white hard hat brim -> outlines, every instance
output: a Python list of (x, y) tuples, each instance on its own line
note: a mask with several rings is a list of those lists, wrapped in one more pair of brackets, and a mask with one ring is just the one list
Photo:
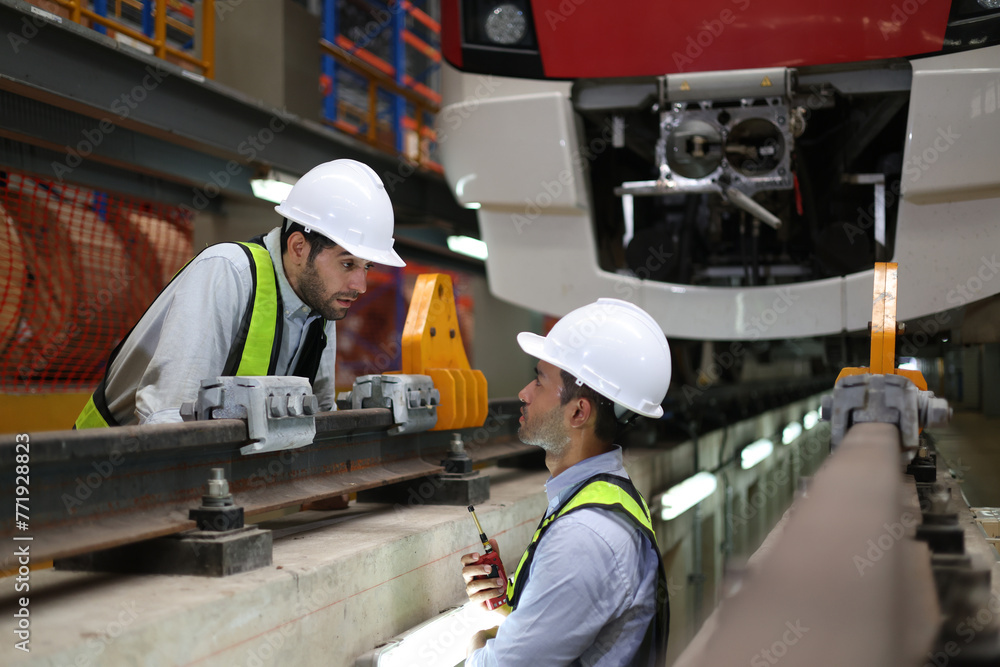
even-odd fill
[(517, 341), (522, 350), (529, 355), (558, 366), (556, 362), (545, 354), (544, 349), (545, 337), (529, 332), (522, 332), (517, 335)]
[(356, 257), (379, 264), (395, 267), (404, 267), (406, 264), (395, 251), (394, 249), (381, 250), (365, 247), (356, 246), (345, 243), (333, 237), (332, 240)]
[(289, 221), (297, 223), (314, 232), (324, 236), (345, 249), (353, 255), (362, 259), (384, 265), (396, 267), (405, 267), (405, 263), (392, 247), (384, 250), (348, 243), (318, 227), (316, 217), (305, 214), (294, 207), (287, 206), (285, 201), (273, 208), (276, 212)]

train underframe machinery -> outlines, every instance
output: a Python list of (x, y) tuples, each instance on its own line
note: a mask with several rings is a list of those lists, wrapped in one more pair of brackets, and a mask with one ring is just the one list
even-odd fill
[(649, 310), (672, 339), (751, 342), (828, 337), (856, 331), (863, 347), (873, 262), (891, 260), (901, 265), (899, 314), (911, 323), (938, 317), (933, 336), (961, 326), (963, 312), (1000, 292), (995, 248), (1000, 248), (1000, 171), (995, 168), (1000, 139), (1000, 9), (992, 2), (849, 2), (827, 10), (778, 0), (672, 3), (632, 10), (597, 1), (511, 0), (468, 2), (443, 2), (444, 102), (438, 120), (441, 161), (458, 202), (477, 210), (491, 288), (500, 298), (558, 316), (599, 296), (626, 298)]

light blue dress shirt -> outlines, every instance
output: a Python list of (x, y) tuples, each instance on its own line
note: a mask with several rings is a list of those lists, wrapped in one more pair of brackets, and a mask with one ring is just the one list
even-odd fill
[[(658, 558), (654, 548), (629, 520), (612, 511), (589, 508), (575, 511), (554, 521), (540, 541), (531, 564), (529, 579), (516, 608), (500, 625), (497, 636), (467, 658), (467, 667), (498, 667), (578, 665), (607, 667), (631, 665), (654, 613)], [(551, 514), (578, 489), (584, 481), (597, 474), (606, 473), (629, 478), (623, 466), (621, 449), (617, 446), (610, 452), (581, 461), (545, 483), (549, 501), (546, 516)], [(515, 568), (519, 559), (504, 553), (505, 567)]]

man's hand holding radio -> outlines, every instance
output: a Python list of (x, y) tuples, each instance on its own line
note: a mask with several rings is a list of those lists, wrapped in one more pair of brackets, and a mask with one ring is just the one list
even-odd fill
[(497, 605), (495, 601), (501, 599), (505, 601), (507, 584), (505, 573), (500, 557), (496, 540), (490, 538), (489, 543), (492, 548), (491, 552), (486, 554), (474, 553), (465, 554), (460, 558), (463, 565), (462, 573), (466, 584), (466, 590), (470, 601), (481, 604), (484, 610), (496, 609), (505, 614), (509, 613), (509, 608), (506, 604)]

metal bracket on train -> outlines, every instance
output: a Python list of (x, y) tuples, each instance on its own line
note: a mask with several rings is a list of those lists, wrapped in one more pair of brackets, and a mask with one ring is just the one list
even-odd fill
[(184, 403), (181, 408), (181, 416), (186, 421), (214, 419), (242, 419), (247, 421), (248, 435), (253, 442), (241, 448), (242, 454), (250, 454), (290, 449), (312, 444), (316, 433), (315, 414), (318, 410), (318, 402), (307, 379), (293, 376), (238, 376), (203, 379), (197, 401)]
[(395, 426), (388, 431), (388, 435), (393, 435), (423, 431), (433, 428), (437, 422), (437, 407), (440, 402), (440, 391), (434, 387), (432, 379), (428, 375), (408, 374), (387, 374), (383, 375), (367, 375), (356, 378), (351, 394), (351, 403), (352, 409), (385, 407), (392, 409)]
[(888, 423), (898, 426), (904, 448), (917, 448), (920, 429), (924, 427), (936, 427), (948, 425), (952, 411), (945, 399), (936, 397), (932, 392), (921, 390), (906, 376), (882, 374), (862, 374), (842, 377), (836, 385), (833, 395), (825, 395), (822, 400), (822, 418), (831, 422), (831, 448), (836, 448), (853, 424), (873, 422)]

